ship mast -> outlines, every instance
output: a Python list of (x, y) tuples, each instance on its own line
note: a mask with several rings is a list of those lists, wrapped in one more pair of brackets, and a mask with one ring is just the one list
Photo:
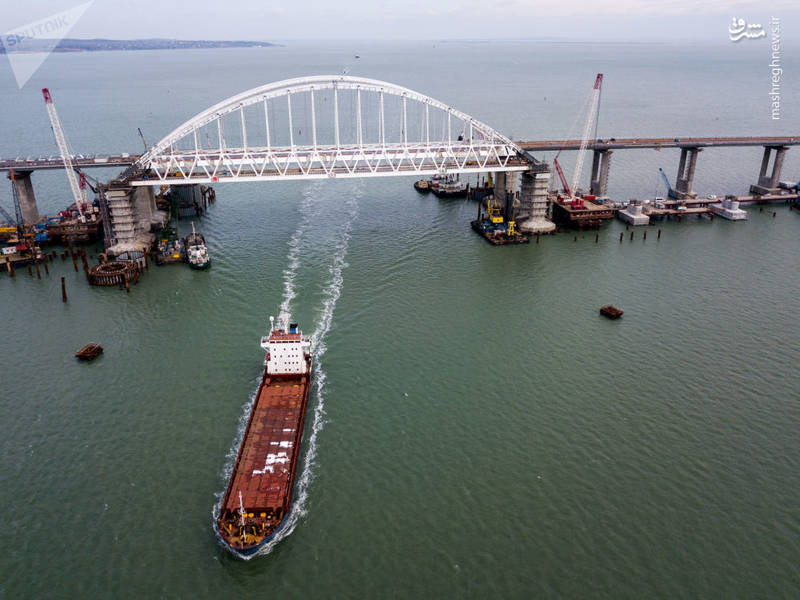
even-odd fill
[(240, 513), (241, 526), (244, 533), (245, 527), (245, 512), (243, 504), (241, 489), (238, 492), (240, 507), (239, 511)]

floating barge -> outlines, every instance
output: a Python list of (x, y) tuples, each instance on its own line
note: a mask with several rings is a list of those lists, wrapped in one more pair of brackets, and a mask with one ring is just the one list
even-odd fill
[(525, 244), (530, 241), (528, 236), (518, 232), (513, 226), (498, 227), (488, 218), (484, 218), (479, 220), (473, 220), (471, 223), (472, 229), (478, 233), (491, 244), (496, 245)]
[(92, 360), (98, 356), (103, 352), (103, 347), (99, 344), (92, 343), (86, 345), (77, 351), (75, 355), (79, 360), (87, 361)]
[(303, 338), (296, 324), (290, 324), (284, 319), (283, 327), (274, 328), (274, 319), (270, 317), (271, 331), (268, 337), (262, 338), (261, 347), (266, 351), (265, 368), (216, 522), (216, 531), (226, 548), (239, 556), (251, 556), (276, 536), (285, 524), (289, 513), (309, 393), (312, 362), (309, 339)]
[(552, 201), (552, 217), (555, 223), (564, 228), (577, 229), (585, 229), (598, 228), (604, 220), (613, 219), (616, 209), (600, 202), (592, 195), (587, 195), (581, 198), (569, 199), (559, 195)]
[(619, 319), (625, 312), (617, 308), (612, 305), (604, 305), (599, 310), (600, 314), (610, 319)]
[(510, 201), (512, 197), (508, 196), (504, 210), (494, 204), (494, 197), (487, 198), (487, 215), (482, 214), (481, 203), (478, 204), (478, 212), (477, 219), (471, 222), (472, 229), (493, 245), (504, 245), (529, 243), (528, 236), (519, 232), (516, 227), (516, 222), (511, 218), (506, 219), (507, 214), (513, 216), (513, 207)]

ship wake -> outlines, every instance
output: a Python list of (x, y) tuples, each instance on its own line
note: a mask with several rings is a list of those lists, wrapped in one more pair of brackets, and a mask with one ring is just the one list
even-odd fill
[(262, 556), (270, 553), (276, 544), (292, 533), (300, 519), (307, 514), (308, 490), (314, 475), (318, 445), (318, 437), (325, 424), (324, 396), (326, 376), (323, 366), (323, 357), (327, 349), (326, 337), (332, 325), (335, 308), (342, 291), (344, 280), (344, 270), (347, 266), (346, 257), (351, 236), (352, 228), (358, 213), (358, 200), (362, 194), (360, 187), (355, 189), (346, 202), (344, 222), (341, 233), (336, 242), (328, 270), (328, 279), (323, 290), (322, 304), (314, 332), (311, 336), (311, 345), (314, 358), (313, 393), (314, 393), (313, 414), (307, 436), (307, 448), (301, 471), (297, 476), (294, 498), (290, 512), (283, 527), (277, 535), (256, 554)]
[[(250, 556), (237, 555), (244, 560), (269, 554), (278, 543), (293, 532), (299, 520), (307, 514), (308, 488), (313, 479), (318, 444), (317, 440), (325, 422), (324, 396), (326, 377), (322, 359), (327, 349), (326, 337), (332, 325), (335, 308), (342, 291), (344, 280), (344, 271), (347, 266), (346, 258), (351, 236), (352, 228), (358, 213), (358, 201), (363, 193), (360, 185), (349, 192), (343, 211), (336, 212), (344, 215), (343, 222), (331, 224), (338, 229), (331, 251), (318, 319), (310, 339), (314, 360), (314, 372), (312, 384), (313, 415), (306, 425), (304, 434), (307, 450), (295, 483), (294, 497), (290, 511), (278, 533), (255, 554)], [(322, 189), (322, 185), (315, 182), (304, 191), (301, 206), (302, 218), (288, 244), (287, 265), (283, 273), (284, 292), (278, 314), (287, 316), (291, 314), (292, 302), (297, 294), (295, 281), (303, 263), (304, 251), (311, 228), (321, 215), (321, 203), (314, 201)], [(243, 406), (236, 438), (228, 453), (223, 473), (225, 483), (230, 479), (239, 447), (242, 441), (261, 378), (259, 374), (248, 400)], [(225, 490), (219, 493), (212, 514), (212, 521), (215, 529)]]

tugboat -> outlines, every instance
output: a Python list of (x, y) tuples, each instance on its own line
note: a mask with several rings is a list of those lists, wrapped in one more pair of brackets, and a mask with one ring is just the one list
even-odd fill
[(312, 370), (311, 342), (304, 337), (296, 324), (288, 324), (288, 317), (284, 317), (276, 329), (274, 317), (270, 317), (270, 335), (261, 339), (261, 347), (266, 351), (265, 368), (236, 460), (216, 521), (216, 532), (227, 549), (239, 556), (251, 556), (276, 536), (285, 524), (289, 512), (309, 393)]
[(467, 185), (452, 178), (448, 178), (439, 182), (431, 187), (433, 194), (440, 198), (448, 198), (463, 197), (467, 195)]
[(431, 185), (429, 180), (422, 179), (415, 182), (414, 187), (417, 192), (425, 194), (431, 191)]
[(185, 239), (185, 243), (187, 259), (191, 268), (196, 269), (206, 269), (210, 264), (210, 257), (203, 236), (195, 231), (194, 223), (192, 221), (192, 233)]

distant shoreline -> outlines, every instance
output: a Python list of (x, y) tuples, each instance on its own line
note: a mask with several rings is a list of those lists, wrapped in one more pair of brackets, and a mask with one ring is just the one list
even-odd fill
[(52, 39), (44, 39), (26, 38), (18, 39), (6, 36), (0, 49), (0, 54), (15, 53), (54, 52), (130, 51), (141, 50), (205, 49), (212, 48), (233, 48), (272, 47), (280, 45), (271, 42), (255, 41), (233, 41), (154, 39), (119, 40), (101, 39), (75, 39), (67, 38), (60, 40), (53, 49), (52, 45), (57, 41)]

